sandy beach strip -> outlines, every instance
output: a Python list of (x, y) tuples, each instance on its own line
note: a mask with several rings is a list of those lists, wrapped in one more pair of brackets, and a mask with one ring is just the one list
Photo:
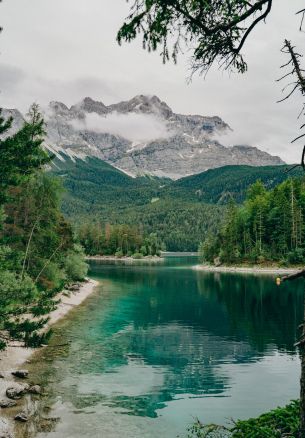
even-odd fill
[[(0, 352), (0, 373), (5, 377), (0, 379), (0, 396), (3, 396), (8, 385), (14, 379), (11, 373), (14, 370), (25, 364), (30, 357), (37, 349), (23, 347), (20, 342), (12, 342), (5, 350)], [(74, 308), (82, 303), (92, 294), (99, 283), (94, 280), (90, 279), (82, 284), (81, 285), (78, 291), (69, 291), (69, 295), (66, 295), (67, 291), (63, 291), (56, 296), (54, 300), (60, 300), (60, 302), (55, 310), (49, 314), (49, 320), (44, 330), (48, 329), (69, 313)]]
[(277, 275), (282, 275), (295, 273), (302, 269), (297, 267), (295, 268), (284, 268), (271, 266), (269, 267), (254, 266), (250, 267), (246, 267), (239, 266), (241, 267), (229, 266), (219, 266), (219, 267), (208, 265), (196, 265), (191, 268), (197, 271), (213, 272), (226, 273), (238, 273), (251, 274), (255, 274), (262, 275), (260, 274)]

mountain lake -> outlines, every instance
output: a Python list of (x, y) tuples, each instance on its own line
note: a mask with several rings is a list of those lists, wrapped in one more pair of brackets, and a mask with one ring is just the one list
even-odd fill
[(304, 286), (302, 280), (277, 287), (273, 276), (194, 271), (191, 267), (199, 263), (196, 256), (166, 256), (164, 263), (146, 264), (141, 262), (128, 264), (93, 261), (90, 265), (90, 277), (100, 281), (100, 285), (87, 301), (56, 326), (49, 346), (34, 355), (29, 366), (32, 380), (43, 385), (46, 394), (39, 403), (39, 414), (33, 422), (22, 425), (22, 436), (45, 438), (164, 438), (187, 437), (187, 429), (197, 418), (204, 423), (230, 424), (230, 419), (244, 419), (258, 415), (298, 397), (300, 368), (298, 352), (294, 346), (303, 314)]

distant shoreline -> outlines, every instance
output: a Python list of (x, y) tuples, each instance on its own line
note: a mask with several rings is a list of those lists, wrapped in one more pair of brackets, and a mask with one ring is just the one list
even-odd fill
[(164, 257), (154, 256), (144, 256), (141, 258), (136, 258), (125, 256), (126, 257), (106, 256), (98, 255), (96, 256), (86, 256), (86, 260), (91, 261), (120, 261), (128, 263), (141, 262), (162, 262), (164, 261)]
[(224, 273), (234, 273), (257, 274), (270, 274), (268, 275), (277, 274), (281, 275), (284, 274), (289, 274), (294, 273), (303, 268), (300, 267), (288, 268), (284, 268), (273, 266), (268, 267), (254, 266), (220, 266), (218, 267), (210, 265), (196, 265), (191, 268), (197, 271), (215, 272)]

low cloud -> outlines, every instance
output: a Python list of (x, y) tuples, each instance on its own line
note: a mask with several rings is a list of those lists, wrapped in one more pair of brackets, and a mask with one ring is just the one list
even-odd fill
[(165, 122), (164, 122), (156, 116), (151, 114), (142, 114), (134, 113), (122, 114), (114, 112), (105, 116), (101, 116), (95, 113), (87, 114), (85, 119), (83, 121), (77, 120), (73, 120), (71, 123), (74, 128), (78, 130), (84, 130), (84, 129), (98, 133), (106, 133), (122, 137), (134, 143), (146, 143), (155, 140), (169, 138), (175, 133), (169, 130)]
[[(270, 109), (268, 118), (258, 116), (257, 120), (253, 120), (246, 114), (244, 118), (240, 116), (238, 128), (236, 130), (233, 125), (233, 130), (222, 134), (216, 134), (215, 139), (225, 146), (230, 147), (237, 145), (245, 145), (254, 146), (270, 154), (279, 156), (287, 163), (295, 163), (300, 161), (302, 152), (302, 141), (291, 143), (292, 139), (301, 133), (299, 129), (300, 122), (297, 118), (297, 111), (291, 111), (291, 105), (286, 108), (280, 110), (276, 108)], [(301, 105), (296, 104), (296, 108)]]
[(6, 89), (10, 89), (19, 85), (23, 82), (25, 78), (25, 74), (20, 68), (5, 64), (1, 64), (0, 75), (1, 92)]
[(59, 101), (64, 102), (69, 106), (80, 100), (85, 96), (94, 96), (95, 99), (104, 101), (106, 104), (118, 101), (122, 98), (121, 89), (128, 88), (128, 84), (123, 81), (118, 82), (114, 81), (110, 84), (107, 79), (90, 76), (75, 77), (68, 80), (56, 78), (51, 78), (33, 73), (29, 70), (20, 68), (13, 65), (0, 62), (0, 87), (1, 107), (6, 108), (16, 108), (25, 113), (33, 102), (37, 102), (42, 108), (47, 108), (50, 101)]

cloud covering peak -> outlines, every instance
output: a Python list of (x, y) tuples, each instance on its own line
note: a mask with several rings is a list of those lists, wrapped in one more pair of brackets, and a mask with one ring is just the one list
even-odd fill
[(129, 113), (121, 114), (115, 111), (103, 116), (96, 113), (90, 113), (85, 115), (84, 119), (75, 119), (71, 121), (71, 125), (77, 130), (83, 130), (92, 131), (96, 133), (106, 133), (121, 137), (130, 141), (133, 143), (145, 143), (160, 139), (165, 139), (174, 135), (174, 132), (169, 129), (165, 121), (162, 120), (157, 116), (153, 114), (142, 114), (133, 112)]

